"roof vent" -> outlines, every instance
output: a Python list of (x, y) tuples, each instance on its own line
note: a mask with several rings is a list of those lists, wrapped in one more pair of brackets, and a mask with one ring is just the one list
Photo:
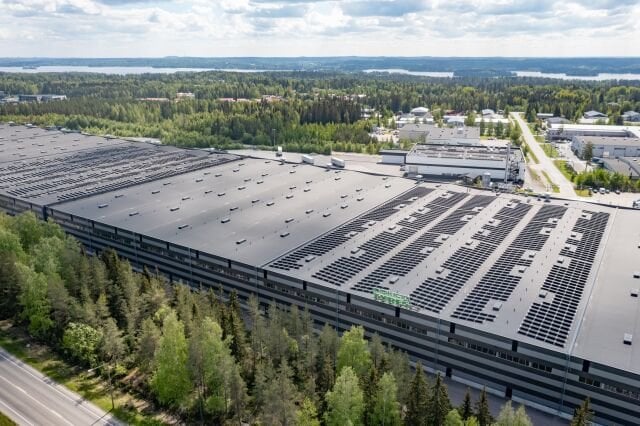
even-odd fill
[(270, 201), (265, 204), (268, 206), (272, 206), (274, 205), (274, 201)]
[(351, 250), (351, 254), (356, 254), (361, 250), (359, 249), (361, 248), (358, 247), (354, 248)]
[(245, 177), (244, 182), (248, 182), (251, 181), (251, 178), (246, 178)]
[(492, 309), (494, 311), (499, 311), (501, 308), (503, 304), (502, 302), (498, 301), (493, 304)]
[(310, 255), (306, 256), (304, 260), (308, 263), (309, 262), (313, 261), (316, 257), (315, 255)]
[(167, 186), (171, 184), (171, 182), (167, 182), (163, 183), (163, 186)]
[(390, 188), (391, 186), (391, 184), (387, 184), (386, 183), (385, 188)]
[(637, 278), (636, 279), (640, 278), (640, 271), (635, 271), (633, 274), (633, 278)]
[(284, 238), (290, 235), (290, 233), (288, 232), (284, 232), (279, 235), (281, 236), (279, 237)]
[(197, 183), (204, 181), (203, 180), (203, 178), (199, 178), (195, 180)]
[(435, 272), (438, 274), (442, 274), (440, 273), (444, 272), (444, 268), (442, 267), (438, 267)]
[(182, 201), (189, 200), (190, 198), (190, 196), (184, 196), (183, 198), (182, 196)]
[(361, 192), (362, 190), (362, 188), (356, 188), (356, 192)]
[(259, 180), (255, 183), (260, 184), (261, 184), (265, 181), (262, 180)]
[(203, 193), (208, 194), (212, 192), (212, 190), (207, 190)]
[(108, 204), (104, 203), (106, 204), (99, 204), (98, 207), (100, 209), (108, 207)]
[(186, 228), (190, 225), (186, 224), (182, 224), (184, 225), (179, 225), (178, 228), (179, 229), (181, 230)]
[(223, 175), (221, 173), (217, 173), (213, 176), (217, 177), (221, 177)]
[(220, 192), (216, 195), (220, 196), (224, 196), (225, 194), (225, 192)]
[(540, 290), (539, 295), (539, 297), (544, 299), (545, 298), (547, 297), (548, 291), (546, 290)]
[(229, 210), (231, 211), (234, 211), (238, 209), (238, 206), (233, 206), (232, 208), (231, 206)]
[(296, 188), (295, 184), (294, 186), (290, 186), (289, 189), (292, 190), (296, 189)]
[(342, 209), (346, 209), (348, 206), (348, 204), (343, 204), (339, 207)]
[(120, 198), (124, 196), (123, 194), (117, 194), (113, 197), (116, 198)]
[(310, 188), (306, 187), (308, 188), (304, 188), (303, 190), (305, 193), (310, 191), (312, 189)]
[(348, 233), (349, 237), (353, 237), (357, 235), (358, 233), (356, 231), (352, 231)]
[(324, 218), (331, 216), (331, 212), (325, 212), (327, 213), (323, 213), (323, 217), (326, 217)]
[(399, 280), (399, 276), (393, 275), (389, 277), (389, 282), (390, 284), (394, 284)]
[(396, 227), (396, 225), (394, 224), (392, 225), (391, 225), (387, 228), (390, 230), (394, 230)]
[(243, 238), (236, 241), (237, 246), (238, 245), (243, 243), (246, 242), (246, 238)]
[(252, 204), (256, 203), (260, 201), (259, 199), (253, 199), (252, 202)]
[(312, 183), (312, 180), (309, 180), (305, 181), (306, 184), (308, 184)]
[(628, 333), (625, 333), (623, 337), (623, 343), (626, 345), (632, 345), (632, 334)]
[(239, 185), (238, 190), (242, 190), (246, 189), (246, 186), (240, 186)]
[(342, 199), (346, 198), (348, 195), (346, 194), (341, 194), (340, 197)]
[(268, 176), (270, 174), (268, 173), (262, 173), (261, 176), (264, 177)]
[(359, 197), (358, 196), (357, 201), (363, 201), (364, 199), (364, 197)]
[(333, 179), (336, 181), (340, 180), (342, 178), (339, 176), (337, 176)]
[(239, 169), (234, 169), (232, 170), (234, 173), (239, 171)]
[(294, 197), (294, 195), (292, 194), (288, 194), (287, 196), (286, 194), (286, 199), (290, 199)]
[(286, 220), (285, 218), (285, 223), (289, 223), (293, 221), (295, 219), (291, 218), (287, 218)]
[(210, 171), (206, 171), (202, 174), (205, 175), (210, 175), (211, 172)]
[(313, 212), (315, 210), (313, 209), (308, 209), (304, 212), (307, 214), (309, 214)]
[(136, 211), (134, 212), (129, 213), (129, 215), (130, 217), (139, 215), (139, 212)]
[(634, 289), (632, 289), (630, 293), (631, 297), (633, 297), (638, 298), (640, 293), (640, 289), (636, 288)]
[(293, 174), (297, 171), (295, 170), (290, 170), (289, 173), (291, 174)]
[(170, 210), (171, 212), (176, 211), (180, 209), (180, 207), (171, 207)]
[(227, 223), (231, 220), (230, 219), (229, 217), (226, 217), (221, 219), (221, 223)]

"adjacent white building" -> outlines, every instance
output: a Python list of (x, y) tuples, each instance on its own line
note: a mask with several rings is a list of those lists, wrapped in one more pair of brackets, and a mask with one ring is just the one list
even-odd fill
[(575, 136), (572, 140), (572, 149), (577, 155), (581, 156), (586, 146), (590, 143), (593, 148), (593, 157), (609, 158), (632, 157), (640, 157), (640, 139), (634, 135), (631, 137), (586, 136)]

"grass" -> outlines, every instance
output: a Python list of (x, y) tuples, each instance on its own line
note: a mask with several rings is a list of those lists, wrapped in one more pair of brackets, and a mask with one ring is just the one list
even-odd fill
[(546, 172), (547, 171), (541, 171), (541, 172), (544, 176), (548, 182), (551, 187), (553, 192), (555, 193), (559, 193), (560, 192), (559, 187), (558, 185), (554, 183)]
[(88, 372), (84, 369), (69, 364), (58, 356), (45, 346), (34, 344), (28, 336), (18, 327), (13, 327), (7, 322), (0, 322), (0, 346), (15, 356), (69, 389), (91, 402), (105, 411), (110, 412), (116, 417), (127, 424), (142, 426), (153, 426), (167, 424), (158, 418), (158, 413), (142, 411), (148, 409), (148, 405), (129, 394), (115, 390), (114, 395), (116, 409), (111, 411), (111, 402), (108, 384), (98, 375)]
[(562, 160), (554, 160), (553, 162), (554, 164), (558, 169), (565, 177), (565, 178), (571, 182), (575, 176), (575, 172), (573, 168), (569, 166), (567, 162)]
[(545, 143), (545, 140), (543, 136), (539, 135), (534, 135), (534, 138), (537, 142), (541, 144)]
[(0, 426), (16, 426), (16, 423), (13, 421), (8, 417), (1, 412), (0, 413)]
[(540, 144), (547, 157), (552, 158), (558, 158), (559, 156), (558, 149), (554, 148), (552, 144), (548, 143), (542, 143)]
[(574, 189), (575, 193), (579, 196), (583, 197), (587, 197), (591, 196), (591, 195), (588, 189)]
[(526, 155), (536, 164), (539, 164), (539, 161), (537, 157), (526, 143), (522, 143), (526, 146), (527, 146), (527, 151)]

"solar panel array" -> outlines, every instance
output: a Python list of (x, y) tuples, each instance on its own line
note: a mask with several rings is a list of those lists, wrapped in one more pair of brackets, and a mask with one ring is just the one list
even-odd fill
[(473, 247), (463, 246), (456, 250), (452, 256), (444, 262), (439, 272), (440, 276), (430, 277), (421, 283), (411, 294), (411, 302), (417, 307), (438, 313), (446, 306), (453, 297), (468, 281), (471, 277), (493, 252), (520, 219), (528, 212), (531, 207), (512, 199), (509, 204), (501, 209), (496, 215), (475, 234), (471, 241)]
[(12, 196), (37, 202), (41, 200), (51, 203), (80, 198), (158, 179), (223, 163), (235, 159), (235, 156), (213, 154), (207, 155), (200, 152), (186, 150), (164, 149), (144, 144), (130, 143), (78, 151), (63, 155), (38, 157), (21, 161), (0, 164), (0, 191)]
[[(522, 275), (531, 264), (536, 254), (548, 239), (551, 231), (567, 210), (563, 207), (546, 205), (541, 207), (531, 220), (512, 242), (457, 308), (451, 317), (481, 323), (488, 321), (493, 321), (496, 317), (491, 306), (489, 306), (491, 302), (506, 302), (521, 280)], [(503, 239), (513, 228), (520, 219), (499, 214), (497, 217), (500, 221), (499, 234)], [(488, 308), (492, 310), (489, 312), (485, 312)]]
[(379, 222), (389, 217), (397, 211), (398, 206), (403, 205), (410, 205), (420, 198), (429, 194), (433, 189), (420, 186), (412, 189), (403, 194), (384, 203), (361, 216), (348, 222), (332, 231), (279, 259), (271, 264), (270, 266), (274, 268), (283, 270), (300, 269), (304, 262), (300, 262), (308, 256), (321, 256), (340, 246), (368, 228), (370, 222)]
[(356, 284), (352, 289), (370, 293), (376, 288), (390, 288), (384, 284), (387, 279), (395, 277), (405, 276), (430, 255), (442, 243), (439, 239), (444, 232), (434, 232), (435, 228), (446, 229), (453, 234), (466, 223), (463, 218), (487, 206), (496, 197), (488, 196), (475, 196), (468, 201), (459, 209), (452, 212), (436, 225), (434, 229), (427, 228), (429, 224), (440, 217), (463, 198), (464, 194), (455, 194), (449, 198), (439, 197), (424, 206), (422, 211), (414, 212), (411, 216), (417, 219), (411, 222), (405, 218), (398, 225), (413, 227), (417, 230), (425, 228), (421, 235)]
[(599, 212), (583, 211), (581, 216), (576, 222), (569, 237), (560, 253), (560, 257), (547, 276), (542, 287), (544, 300), (532, 304), (517, 333), (560, 347), (564, 347), (568, 335), (593, 265), (593, 261), (596, 255), (609, 219), (609, 213)]

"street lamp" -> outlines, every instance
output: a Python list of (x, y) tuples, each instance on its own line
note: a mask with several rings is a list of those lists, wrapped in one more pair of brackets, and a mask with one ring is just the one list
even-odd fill
[[(112, 406), (111, 409), (113, 410), (115, 409), (113, 388), (113, 384), (111, 378), (111, 368), (110, 368), (108, 370), (108, 378), (110, 389), (110, 394)], [(87, 372), (92, 372), (105, 366), (109, 366), (110, 367), (110, 363), (105, 363), (101, 365), (87, 370)]]

